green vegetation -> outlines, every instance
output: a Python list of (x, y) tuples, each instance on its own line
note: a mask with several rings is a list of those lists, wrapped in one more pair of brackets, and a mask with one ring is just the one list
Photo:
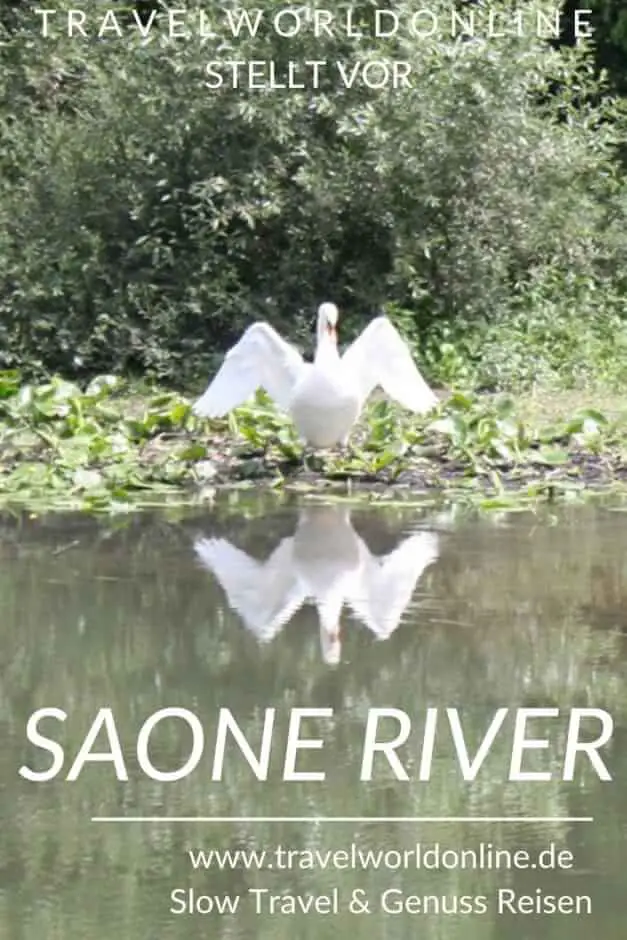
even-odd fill
[[(601, 69), (606, 69), (612, 85), (624, 95), (627, 91), (627, 11), (621, 0), (591, 0), (588, 6), (592, 11), (595, 28), (594, 43), (597, 66)], [(564, 5), (566, 13), (572, 15), (578, 5), (576, 0), (568, 0)]]
[(237, 409), (227, 420), (206, 422), (192, 415), (189, 400), (173, 392), (140, 390), (111, 375), (94, 379), (84, 388), (59, 378), (40, 385), (22, 384), (18, 373), (0, 373), (0, 505), (24, 506), (33, 510), (70, 509), (111, 512), (171, 503), (191, 504), (207, 498), (220, 485), (348, 489), (369, 488), (372, 498), (390, 498), (392, 491), (418, 496), (428, 493), (470, 500), (488, 508), (506, 508), (616, 482), (627, 474), (627, 412), (579, 407), (570, 418), (556, 412), (548, 422), (546, 408), (532, 410), (533, 399), (517, 410), (511, 398), (453, 394), (430, 417), (418, 420), (383, 400), (372, 402), (354, 433), (349, 453), (319, 454), (305, 463), (292, 423), (260, 396), (256, 404)]
[[(255, 38), (225, 36), (219, 57), (273, 61), (284, 78), (290, 61), (327, 60), (318, 89), (207, 88), (205, 67), (215, 54), (198, 36), (200, 6), (215, 29), (224, 34), (224, 3), (188, 4), (191, 38), (167, 40), (168, 18), (162, 5), (147, 44), (139, 42), (131, 5), (119, 14), (121, 37), (110, 28), (102, 41), (95, 36), (102, 21), (92, 3), (82, 3), (89, 37), (69, 36), (62, 9), (50, 21), (46, 38), (34, 3), (5, 14), (0, 56), (0, 368), (19, 368), (30, 377), (54, 374), (83, 379), (105, 372), (141, 375), (180, 386), (207, 374), (218, 356), (253, 318), (265, 317), (296, 341), (309, 345), (313, 312), (320, 299), (334, 299), (346, 313), (345, 340), (384, 304), (397, 313), (417, 349), (428, 356), (431, 379), (505, 389), (540, 379), (570, 383), (592, 378), (621, 382), (626, 378), (615, 343), (624, 348), (624, 263), (627, 246), (626, 187), (615, 153), (627, 135), (621, 100), (612, 100), (595, 72), (593, 50), (582, 44), (557, 50), (536, 35), (534, 15), (556, 9), (548, 0), (525, 2), (526, 35), (460, 43), (442, 30), (417, 42), (404, 27), (390, 39), (372, 37), (372, 2), (346, 3), (367, 35), (360, 41), (303, 30), (284, 40), (266, 23)], [(372, 89), (360, 80), (347, 89), (336, 71), (375, 60), (408, 62), (413, 87)], [(452, 5), (446, 0), (429, 4), (444, 25)], [(402, 0), (393, 7), (403, 24), (415, 6)], [(277, 9), (274, 0), (253, 3), (270, 19)], [(507, 13), (510, 3), (494, 0), (490, 8)]]
[[(165, 498), (194, 499), (200, 486), (235, 480), (303, 481), (293, 430), (262, 401), (221, 424), (205, 425), (192, 418), (184, 392), (201, 387), (229, 344), (256, 318), (268, 319), (303, 349), (311, 349), (312, 315), (321, 299), (334, 299), (341, 306), (343, 343), (383, 306), (407, 337), (429, 382), (457, 390), (435, 422), (414, 422), (379, 402), (368, 412), (351, 457), (325, 459), (322, 479), (405, 483), (415, 489), (483, 482), (496, 494), (509, 484), (525, 487), (540, 478), (608, 481), (621, 471), (623, 421), (593, 408), (597, 396), (627, 385), (624, 257), (627, 251), (627, 186), (620, 152), (627, 124), (616, 68), (608, 83), (597, 67), (611, 62), (607, 42), (620, 44), (620, 11), (607, 0), (598, 3), (597, 44), (553, 45), (536, 33), (534, 16), (555, 10), (548, 0), (525, 2), (526, 34), (466, 42), (446, 34), (450, 2), (430, 4), (443, 28), (418, 42), (403, 26), (392, 38), (373, 37), (370, 0), (345, 5), (365, 36), (347, 39), (340, 15), (333, 37), (304, 28), (287, 40), (273, 30), (274, 0), (254, 3), (265, 18), (256, 36), (227, 36), (224, 3), (189, 4), (188, 39), (168, 38), (168, 10), (161, 4), (126, 5), (101, 39), (102, 14), (84, 2), (86, 36), (69, 34), (63, 9), (50, 18), (46, 37), (36, 3), (0, 8), (0, 358), (2, 394), (0, 491), (4, 502), (110, 508)], [(220, 59), (271, 60), (283, 80), (291, 63), (326, 60), (317, 88), (206, 87), (213, 46), (198, 37), (200, 8), (222, 38)], [(578, 389), (583, 409), (531, 422), (494, 394)], [(372, 87), (360, 79), (349, 87), (339, 74), (373, 61), (407, 63), (410, 88)], [(393, 7), (402, 25), (414, 7), (402, 0)], [(150, 24), (150, 42), (140, 42), (137, 23)], [(509, 2), (494, 0), (490, 8), (507, 16)]]

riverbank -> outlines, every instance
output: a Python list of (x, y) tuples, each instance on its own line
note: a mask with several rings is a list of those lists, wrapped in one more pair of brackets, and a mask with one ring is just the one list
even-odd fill
[(467, 499), (490, 508), (623, 487), (627, 481), (627, 408), (618, 396), (589, 393), (539, 393), (523, 396), (450, 394), (432, 416), (418, 419), (379, 399), (370, 405), (354, 432), (349, 453), (314, 454), (305, 462), (292, 425), (263, 400), (232, 414), (227, 420), (207, 422), (191, 415), (191, 399), (173, 392), (142, 388), (111, 376), (99, 377), (84, 387), (58, 379), (37, 386), (23, 385), (17, 373), (1, 373), (0, 378), (0, 507), (21, 507), (37, 512), (72, 509), (105, 512), (126, 511), (170, 502), (192, 505), (211, 499), (215, 490), (226, 487), (258, 487), (371, 494), (372, 498)]

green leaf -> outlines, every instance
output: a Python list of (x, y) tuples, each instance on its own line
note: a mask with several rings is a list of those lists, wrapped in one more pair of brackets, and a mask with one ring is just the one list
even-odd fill
[(567, 452), (561, 449), (555, 448), (542, 448), (533, 455), (532, 460), (534, 463), (552, 466), (565, 465), (569, 460), (569, 456)]
[(195, 461), (203, 459), (208, 456), (208, 450), (206, 446), (200, 443), (194, 443), (183, 449), (178, 455), (181, 460), (190, 461)]

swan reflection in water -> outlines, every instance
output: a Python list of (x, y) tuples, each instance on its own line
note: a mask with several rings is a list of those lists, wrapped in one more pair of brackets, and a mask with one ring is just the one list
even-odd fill
[(350, 510), (340, 506), (316, 506), (301, 510), (294, 534), (281, 540), (266, 561), (258, 561), (223, 538), (197, 538), (194, 547), (201, 564), (212, 572), (226, 593), (229, 605), (239, 614), (245, 625), (262, 643), (272, 640), (306, 602), (312, 603), (318, 611), (323, 661), (331, 665), (338, 664), (341, 656), (340, 618), (343, 606), (347, 603), (353, 614), (381, 640), (387, 639), (397, 628), (414, 592), (418, 579), (439, 555), (439, 536), (433, 531), (416, 531), (402, 538), (394, 550), (383, 556), (373, 555), (351, 524)]

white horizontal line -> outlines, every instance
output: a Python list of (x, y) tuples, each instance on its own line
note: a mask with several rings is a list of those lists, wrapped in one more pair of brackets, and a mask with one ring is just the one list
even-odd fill
[(140, 823), (144, 822), (193, 823), (330, 823), (445, 823), (449, 822), (490, 823), (500, 822), (509, 823), (592, 822), (594, 818), (589, 816), (530, 817), (526, 816), (436, 816), (423, 817), (415, 816), (343, 816), (339, 817), (305, 816), (216, 816), (212, 817), (196, 816), (93, 816), (90, 821), (102, 823)]

